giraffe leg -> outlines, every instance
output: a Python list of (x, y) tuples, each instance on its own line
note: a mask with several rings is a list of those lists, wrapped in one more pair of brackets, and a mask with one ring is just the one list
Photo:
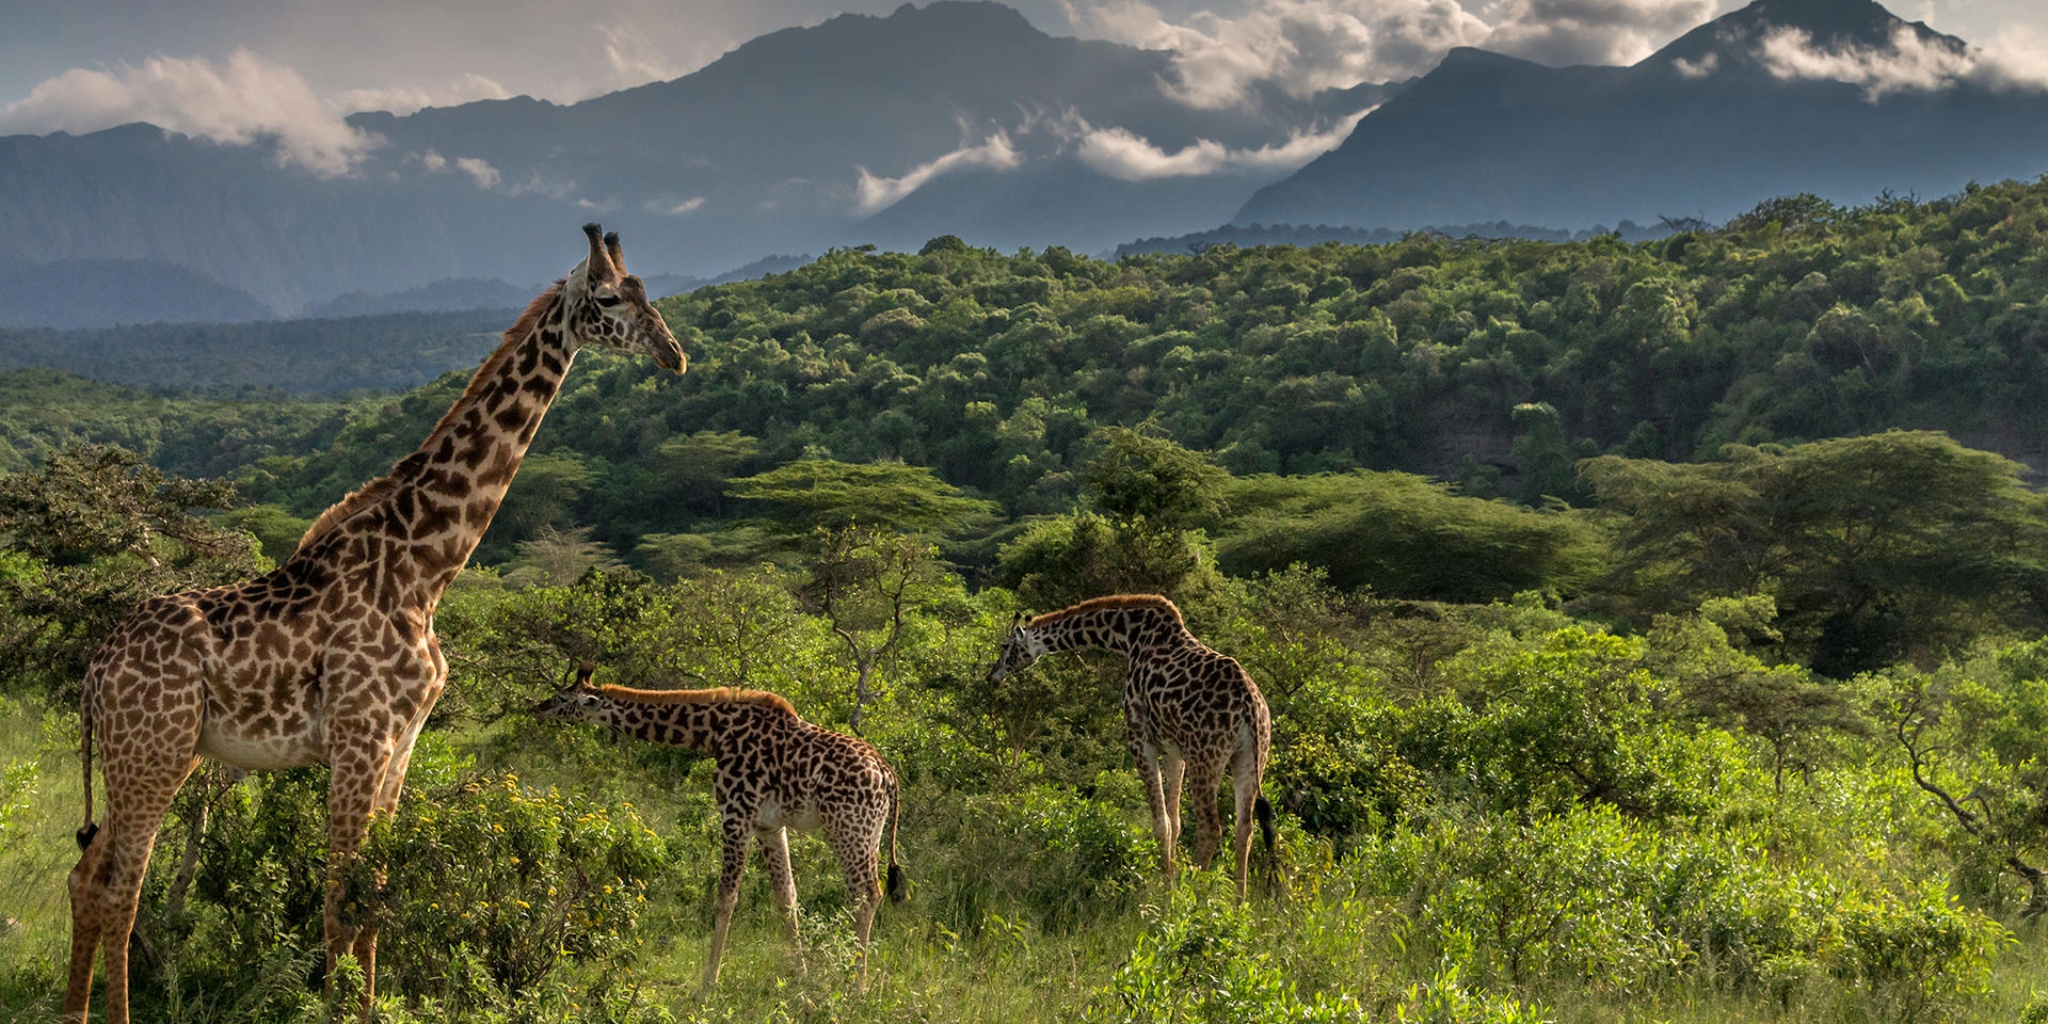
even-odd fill
[(700, 986), (700, 998), (707, 998), (717, 985), (722, 954), (726, 943), (732, 914), (737, 901), (739, 884), (743, 871), (751, 831), (747, 824), (747, 818), (729, 814), (724, 820), (721, 875), (717, 892), (714, 929), (708, 960)]
[(873, 923), (882, 895), (882, 887), (878, 867), (878, 855), (885, 819), (878, 813), (871, 822), (826, 822), (826, 836), (840, 862), (850, 898), (853, 902), (859, 963), (859, 987), (866, 991), (868, 975), (868, 955)]
[(1161, 751), (1133, 705), (1128, 700), (1124, 706), (1128, 741), (1136, 762), (1137, 771), (1145, 788), (1155, 836), (1160, 846), (1162, 872), (1169, 888), (1175, 884), (1174, 834), (1169, 825), (1170, 821), (1160, 769)]
[(1193, 796), (1198, 833), (1195, 860), (1198, 867), (1207, 870), (1221, 841), (1222, 827), (1218, 806), (1216, 789), (1219, 781), (1217, 768), (1198, 760), (1188, 771), (1188, 780)]
[(1177, 850), (1181, 829), (1181, 800), (1186, 760), (1176, 751), (1165, 752), (1162, 767), (1162, 793), (1166, 822), (1165, 839), (1163, 845), (1169, 858)]
[[(158, 829), (176, 793), (198, 762), (187, 742), (176, 755), (129, 752), (103, 759), (108, 795), (107, 825), (87, 847), (68, 881), (73, 905), (73, 952), (63, 1020), (83, 1024), (87, 1013), (94, 953), (102, 946), (106, 952), (106, 1024), (129, 1024), (129, 942), (138, 910), (141, 887)], [(167, 747), (179, 750), (175, 739)]]
[[(405, 776), (416, 741), (441, 690), (441, 684), (436, 682), (415, 713), (379, 780), (370, 815), (395, 815), (402, 792)], [(364, 981), (361, 1010), (364, 1020), (368, 1022), (374, 1003), (376, 979), (376, 949), (379, 927), (376, 914), (371, 914), (360, 926), (351, 943), (351, 950), (362, 970)], [(386, 878), (381, 871), (376, 873), (373, 883), (381, 888)]]
[(788, 852), (786, 828), (779, 827), (773, 829), (757, 828), (755, 834), (770, 881), (776, 905), (785, 923), (788, 938), (792, 945), (800, 948), (797, 897)]
[[(343, 910), (355, 902), (354, 893), (346, 890), (351, 867), (366, 833), (370, 815), (377, 806), (380, 785), (392, 758), (391, 743), (361, 743), (330, 751), (329, 843), (323, 927), (328, 967), (326, 994), (331, 1003), (335, 967), (342, 955), (356, 955), (364, 980), (359, 1009), (364, 1021), (370, 1016), (374, 994), (374, 928), (356, 923)], [(338, 1008), (330, 1006), (330, 1017), (338, 1012)]]
[(1236, 859), (1235, 874), (1239, 903), (1246, 899), (1256, 799), (1259, 795), (1260, 781), (1256, 757), (1250, 749), (1240, 749), (1232, 759), (1231, 768), (1234, 803), (1234, 835)]

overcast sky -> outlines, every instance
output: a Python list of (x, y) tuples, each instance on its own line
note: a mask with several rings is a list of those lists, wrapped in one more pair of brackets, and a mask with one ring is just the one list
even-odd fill
[[(359, 109), (400, 109), (523, 93), (564, 102), (687, 73), (755, 35), (848, 12), (887, 14), (899, 0), (130, 0), (6, 0), (0, 15), (0, 132), (90, 130), (134, 119), (193, 122), (212, 103), (273, 105), (275, 120), (296, 118), (316, 104), (338, 113)], [(1701, 21), (1741, 5), (1742, 0), (1018, 0), (1014, 5), (1043, 31), (1179, 50), (1184, 56), (1172, 87), (1195, 105), (1229, 103), (1250, 81), (1273, 80), (1295, 92), (1426, 72), (1450, 45), (1478, 45), (1550, 64), (1632, 62)], [(1896, 0), (1893, 11), (1986, 47), (2026, 57), (2048, 57), (2048, 3), (2041, 0)]]

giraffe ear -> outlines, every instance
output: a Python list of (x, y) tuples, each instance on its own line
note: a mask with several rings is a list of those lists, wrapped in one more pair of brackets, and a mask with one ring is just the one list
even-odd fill
[(594, 286), (616, 278), (618, 274), (613, 265), (603, 239), (602, 229), (597, 222), (584, 224), (583, 230), (587, 237), (590, 245), (590, 252), (586, 262), (586, 276), (588, 284)]
[(622, 277), (628, 273), (624, 260), (618, 234), (614, 232), (609, 232), (603, 235), (603, 240), (609, 259), (616, 274)]

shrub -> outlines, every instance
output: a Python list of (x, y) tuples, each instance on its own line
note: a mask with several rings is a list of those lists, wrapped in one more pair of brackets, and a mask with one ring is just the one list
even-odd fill
[(479, 777), (406, 803), (397, 816), (373, 824), (354, 883), (366, 884), (373, 869), (384, 871), (377, 907), (391, 928), (385, 933), (389, 982), (410, 997), (434, 996), (451, 1005), (485, 1004), (527, 992), (549, 978), (563, 959), (597, 967), (593, 991), (601, 991), (632, 962), (637, 946), (635, 935), (648, 883), (662, 869), (662, 841), (643, 825), (631, 806), (615, 801), (595, 805), (567, 798), (554, 788), (541, 793), (520, 787), (516, 776)]

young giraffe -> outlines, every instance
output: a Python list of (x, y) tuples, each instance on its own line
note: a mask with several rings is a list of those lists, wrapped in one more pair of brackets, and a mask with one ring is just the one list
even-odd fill
[[(330, 768), (328, 886), (323, 924), (330, 979), (336, 957), (353, 952), (364, 970), (363, 1014), (373, 999), (376, 927), (341, 921), (340, 870), (360, 845), (370, 815), (395, 808), (414, 743), (445, 684), (448, 669), (432, 624), (438, 599), (466, 562), (496, 511), (579, 346), (591, 343), (645, 355), (681, 374), (686, 358), (637, 279), (625, 273), (617, 238), (591, 224), (587, 259), (533, 302), (415, 453), (323, 513), (282, 566), (249, 582), (150, 599), (138, 606), (96, 652), (83, 681), (81, 750), (87, 798), (81, 858), (69, 879), (74, 931), (63, 1021), (84, 1024), (96, 951), (105, 947), (108, 1024), (127, 1024), (128, 943), (147, 862), (166, 808), (202, 756), (252, 770), (325, 763)], [(104, 829), (93, 823), (91, 774), (94, 742), (99, 745), (108, 805)]]
[(1143, 781), (1168, 883), (1173, 883), (1183, 772), (1193, 787), (1198, 825), (1197, 865), (1206, 870), (1221, 840), (1221, 824), (1215, 797), (1216, 786), (1226, 768), (1232, 777), (1235, 797), (1236, 882), (1240, 901), (1245, 897), (1249, 870), (1250, 828), (1256, 814), (1269, 857), (1276, 841), (1271, 807), (1259, 791), (1268, 756), (1271, 730), (1268, 708), (1258, 687), (1237, 661), (1202, 644), (1185, 628), (1180, 612), (1170, 600), (1156, 595), (1121, 595), (1098, 598), (1024, 621), (1020, 613), (987, 680), (993, 683), (1026, 668), (1048, 652), (1097, 647), (1125, 654), (1128, 666), (1123, 701), (1127, 738)]
[(898, 780), (893, 770), (868, 742), (808, 723), (777, 693), (729, 688), (655, 691), (589, 684), (594, 668), (586, 662), (575, 681), (531, 709), (542, 719), (602, 724), (624, 735), (712, 754), (716, 760), (714, 791), (722, 823), (722, 859), (713, 936), (699, 994), (707, 994), (715, 987), (750, 839), (759, 841), (776, 902), (792, 942), (797, 939), (797, 904), (787, 845), (787, 829), (821, 830), (840, 862), (849, 893), (855, 902), (861, 986), (866, 987), (868, 944), (882, 888), (878, 879), (878, 851), (886, 828), (888, 843), (887, 893), (892, 902), (901, 902), (906, 886), (897, 858)]

